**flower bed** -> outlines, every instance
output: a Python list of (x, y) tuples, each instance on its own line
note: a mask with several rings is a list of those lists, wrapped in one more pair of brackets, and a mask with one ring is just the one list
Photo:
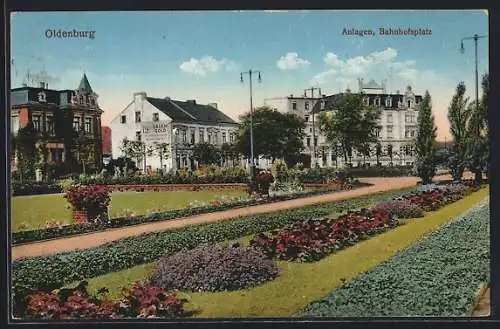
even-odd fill
[[(69, 320), (82, 319), (86, 320), (97, 319), (149, 318), (178, 318), (186, 315), (183, 307), (186, 300), (178, 298), (175, 294), (163, 289), (153, 286), (136, 283), (130, 288), (124, 288), (122, 292), (123, 296), (120, 300), (108, 300), (99, 295), (89, 295), (86, 288), (87, 284), (84, 280), (75, 289), (58, 289), (51, 292), (36, 292), (26, 296), (26, 303), (18, 312), (23, 313), (23, 320)], [(102, 288), (101, 292), (105, 294), (106, 288)]]
[(155, 232), (118, 240), (98, 247), (39, 257), (19, 259), (12, 262), (12, 283), (15, 302), (21, 302), (28, 291), (49, 291), (73, 282), (129, 268), (138, 265), (154, 261), (162, 257), (167, 253), (193, 248), (201, 244), (220, 242), (283, 227), (307, 218), (316, 218), (326, 216), (334, 212), (338, 213), (350, 209), (358, 209), (392, 196), (398, 195), (410, 189), (404, 189), (344, 200), (328, 204), (314, 205), (302, 208), (273, 213), (242, 217), (217, 223), (183, 227), (178, 229), (161, 232)]
[(332, 252), (353, 244), (371, 235), (378, 234), (391, 227), (398, 225), (390, 213), (380, 210), (362, 209), (362, 210), (345, 214), (336, 219), (324, 219), (310, 220), (300, 223), (294, 224), (286, 228), (273, 232), (269, 235), (264, 234), (260, 234), (250, 241), (250, 245), (262, 250), (269, 257), (284, 260), (295, 260), (307, 262), (316, 261), (322, 258)]
[(325, 297), (311, 304), (304, 310), (298, 313), (297, 316), (315, 317), (319, 316), (340, 317), (414, 316), (464, 316), (473, 305), (478, 286), (483, 282), (488, 282), (490, 277), (490, 255), (489, 228), (490, 222), (489, 203), (483, 202), (444, 227), (394, 256), (385, 262), (360, 275), (352, 281), (335, 290)]
[[(403, 207), (388, 207), (380, 204), (372, 209), (363, 209), (357, 212), (344, 214), (337, 219), (315, 219), (292, 225), (267, 234), (260, 234), (250, 241), (252, 246), (262, 249), (270, 257), (291, 261), (316, 261), (331, 253), (354, 243), (371, 235), (380, 233), (399, 224), (395, 219), (396, 215), (406, 217), (414, 214), (422, 215), (410, 206), (415, 205), (426, 211), (436, 210), (446, 204), (462, 198), (471, 189), (463, 186), (453, 188), (446, 186), (441, 188), (419, 193), (410, 193), (395, 199), (392, 203), (403, 203)], [(404, 203), (409, 203), (408, 207), (404, 208)], [(397, 213), (390, 211), (399, 211)]]
[(273, 279), (278, 275), (279, 270), (275, 262), (266, 258), (263, 254), (254, 249), (237, 245), (225, 246), (217, 244), (215, 245), (203, 245), (187, 251), (182, 251), (166, 256), (157, 263), (156, 268), (151, 279), (151, 284), (159, 287), (176, 289), (186, 291), (231, 291), (254, 286)]
[(73, 218), (76, 224), (83, 224), (90, 221), (97, 222), (106, 222), (108, 218), (108, 207), (111, 199), (109, 190), (103, 186), (78, 186), (69, 188), (64, 196), (72, 206), (73, 210)]
[[(41, 229), (20, 231), (12, 233), (12, 245), (16, 245), (20, 244), (73, 235), (101, 231), (110, 228), (122, 227), (152, 222), (168, 220), (191, 216), (218, 211), (282, 201), (340, 191), (343, 189), (339, 186), (323, 189), (325, 190), (306, 191), (290, 194), (275, 195), (269, 198), (260, 199), (232, 200), (226, 203), (220, 202), (184, 209), (173, 210), (146, 215), (112, 218), (105, 222), (68, 225)], [(355, 187), (367, 186), (367, 184), (355, 183)]]

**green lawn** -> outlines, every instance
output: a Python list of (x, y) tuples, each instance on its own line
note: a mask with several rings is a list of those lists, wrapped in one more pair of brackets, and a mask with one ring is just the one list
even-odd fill
[[(489, 188), (484, 188), (461, 200), (432, 213), (427, 213), (424, 218), (408, 220), (405, 224), (380, 235), (328, 256), (318, 262), (310, 263), (300, 263), (279, 261), (278, 265), (284, 271), (277, 279), (253, 288), (229, 292), (205, 293), (180, 293), (189, 299), (188, 309), (200, 311), (197, 317), (277, 317), (290, 316), (306, 306), (313, 301), (321, 298), (341, 285), (343, 281), (350, 281), (359, 274), (388, 259), (401, 250), (406, 248), (431, 232), (435, 231), (459, 215), (465, 212), (475, 204), (489, 195)], [(116, 298), (120, 296), (121, 289), (137, 281), (141, 281), (147, 278), (154, 268), (154, 262), (125, 270), (89, 279), (89, 291), (93, 292), (102, 287), (107, 287), (110, 292), (109, 297)], [(249, 243), (250, 235), (237, 240), (243, 243)]]
[[(191, 202), (197, 201), (204, 202), (213, 200), (223, 196), (245, 196), (246, 192), (242, 190), (231, 191), (233, 190), (222, 191), (195, 191), (157, 192), (116, 192), (112, 193), (112, 199), (110, 207), (110, 217), (119, 217), (127, 215), (138, 215), (182, 208), (186, 206)], [(63, 198), (63, 194), (49, 194), (51, 195), (17, 196), (12, 198), (12, 230), (13, 232), (44, 227), (47, 221), (56, 220), (68, 224), (72, 222), (71, 217), (71, 211), (69, 207), (69, 203)]]

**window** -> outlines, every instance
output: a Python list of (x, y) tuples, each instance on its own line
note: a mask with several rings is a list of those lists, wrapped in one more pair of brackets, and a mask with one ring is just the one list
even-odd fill
[(306, 139), (306, 143), (309, 148), (311, 145), (311, 140), (309, 137)]
[(375, 100), (375, 104), (376, 106), (380, 106), (380, 98), (377, 97)]
[(48, 133), (53, 134), (54, 132), (54, 121), (52, 116), (47, 116), (46, 119), (46, 128)]
[(136, 131), (136, 141), (141, 141), (141, 132), (140, 131)]
[(393, 122), (393, 118), (392, 114), (387, 114), (387, 121), (388, 123), (392, 123)]
[(120, 123), (121, 122), (123, 124), (127, 123), (126, 122), (126, 115), (121, 115)]
[(204, 142), (204, 130), (203, 128), (199, 128), (199, 142), (202, 143)]
[(393, 127), (391, 126), (387, 126), (387, 137), (388, 139), (392, 139), (393, 137)]
[(325, 103), (326, 103), (323, 99), (321, 102), (321, 109), (324, 110), (325, 108)]
[(370, 105), (369, 104), (369, 98), (368, 97), (364, 97), (363, 100), (363, 104), (366, 106)]
[(190, 140), (190, 144), (195, 144), (195, 131), (193, 128), (191, 131)]
[(19, 117), (17, 116), (12, 116), (11, 119), (11, 129), (12, 133), (17, 134), (17, 133), (19, 129)]
[(85, 118), (85, 125), (84, 130), (85, 128), (85, 133), (91, 133), (92, 131), (92, 118)]
[(210, 145), (212, 142), (212, 136), (210, 132), (208, 132), (207, 134), (208, 140), (207, 141)]
[(77, 132), (79, 131), (80, 127), (80, 117), (74, 117), (73, 120), (73, 129)]
[(41, 102), (46, 102), (46, 96), (45, 92), (41, 91), (43, 92), (38, 93), (38, 101)]
[(314, 138), (314, 142), (313, 146), (316, 146), (318, 143), (318, 138)]
[(297, 103), (296, 102), (292, 102), (292, 108), (293, 110), (297, 110)]
[(227, 142), (226, 138), (226, 134), (224, 131), (222, 134), (222, 143), (226, 143)]
[(386, 107), (391, 107), (392, 105), (392, 99), (391, 97), (387, 97), (385, 101)]
[(229, 135), (230, 139), (231, 144), (234, 140), (234, 134), (230, 133)]
[(305, 110), (309, 110), (309, 102), (305, 102)]
[(182, 143), (186, 143), (187, 141), (187, 134), (186, 130), (183, 130), (182, 133)]
[(307, 115), (303, 118), (305, 118), (305, 122), (309, 122), (309, 116)]
[(41, 116), (39, 115), (33, 115), (32, 118), (32, 120), (35, 131), (41, 131), (40, 120)]
[(313, 133), (312, 132), (312, 128), (309, 128), (309, 132)]
[(159, 121), (159, 113), (153, 113), (153, 121), (155, 122)]
[(135, 122), (137, 123), (141, 122), (141, 115), (140, 111), (136, 111), (135, 114)]
[(407, 106), (408, 108), (412, 108), (412, 104), (411, 100), (408, 100), (407, 102)]

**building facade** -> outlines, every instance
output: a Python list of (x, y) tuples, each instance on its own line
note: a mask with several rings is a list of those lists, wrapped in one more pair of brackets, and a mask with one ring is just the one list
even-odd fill
[[(377, 84), (373, 79), (366, 84), (359, 78), (359, 89), (358, 93), (362, 95), (364, 104), (378, 107), (382, 110), (379, 122), (380, 129), (377, 133), (382, 147), (382, 155), (378, 160), (383, 166), (391, 163), (395, 165), (413, 165), (416, 156), (414, 144), (417, 134), (417, 127), (418, 113), (422, 99), (422, 95), (416, 95), (408, 85), (404, 93), (386, 93), (385, 83)], [(313, 99), (291, 96), (283, 98), (267, 99), (264, 104), (289, 113), (295, 113), (304, 119), (306, 123), (306, 135), (304, 143), (305, 148), (304, 153), (311, 155), (311, 162), (321, 167), (341, 167), (345, 165), (343, 157), (335, 153), (319, 128), (318, 119), (318, 113), (324, 111), (335, 111), (333, 106), (334, 100), (339, 94), (335, 94), (328, 96), (322, 95), (322, 97)], [(375, 145), (370, 148), (370, 157), (354, 151), (351, 158), (351, 163), (356, 166), (377, 164)], [(389, 148), (392, 148), (392, 160), (390, 155)]]
[[(36, 148), (45, 150), (39, 161), (44, 164), (58, 165), (65, 164), (68, 171), (79, 167), (83, 160), (89, 170), (93, 169), (97, 171), (102, 168), (102, 154), (101, 117), (103, 111), (98, 104), (98, 95), (93, 91), (87, 78), (84, 74), (77, 89), (55, 90), (49, 89), (47, 84), (42, 82), (38, 87), (25, 86), (11, 90), (11, 133), (16, 137), (20, 129), (24, 128), (31, 124), (36, 136)], [(84, 138), (87, 142), (87, 153), (84, 160), (78, 143)], [(18, 161), (18, 152), (14, 150), (11, 169), (16, 172)]]
[(137, 159), (137, 166), (144, 171), (158, 169), (168, 170), (184, 168), (195, 169), (198, 165), (193, 156), (193, 146), (200, 143), (209, 143), (219, 147), (223, 144), (235, 142), (239, 131), (239, 125), (233, 120), (218, 109), (215, 103), (207, 105), (198, 104), (195, 100), (179, 101), (170, 99), (169, 97), (161, 98), (148, 97), (144, 91), (133, 94), (133, 100), (112, 120), (110, 125), (112, 132), (112, 152), (113, 158), (125, 156), (122, 149), (124, 139), (144, 142), (146, 148), (154, 147), (155, 143), (167, 143), (170, 155), (165, 159), (161, 159), (158, 154), (147, 155), (141, 159)]

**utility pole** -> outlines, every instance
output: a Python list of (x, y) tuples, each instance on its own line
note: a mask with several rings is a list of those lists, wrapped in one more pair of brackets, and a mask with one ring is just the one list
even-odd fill
[(477, 111), (479, 107), (478, 92), (478, 40), (483, 38), (487, 38), (489, 36), (484, 35), (480, 36), (476, 34), (474, 36), (470, 37), (466, 37), (461, 39), (461, 46), (460, 50), (462, 54), (465, 51), (463, 41), (468, 40), (474, 40), (475, 52), (475, 92), (476, 102), (475, 100), (476, 106), (476, 111)]
[(311, 105), (312, 123), (313, 127), (312, 128), (313, 138), (312, 142), (311, 163), (311, 167), (314, 168), (316, 164), (316, 144), (315, 123), (314, 107), (315, 105), (314, 98), (314, 91), (318, 90), (319, 94), (319, 97), (317, 98), (321, 98), (321, 89), (316, 87), (310, 87), (312, 88), (305, 89), (304, 92), (304, 98), (308, 99), (307, 98), (307, 92), (311, 91)]
[(255, 164), (254, 151), (253, 128), (253, 95), (252, 82), (253, 78), (252, 77), (254, 73), (258, 73), (258, 82), (261, 83), (261, 71), (258, 71), (250, 69), (249, 71), (240, 73), (240, 82), (242, 83), (244, 82), (243, 77), (244, 73), (249, 75), (250, 98), (250, 143), (251, 153), (250, 174), (251, 178), (252, 182), (253, 182), (255, 174)]

